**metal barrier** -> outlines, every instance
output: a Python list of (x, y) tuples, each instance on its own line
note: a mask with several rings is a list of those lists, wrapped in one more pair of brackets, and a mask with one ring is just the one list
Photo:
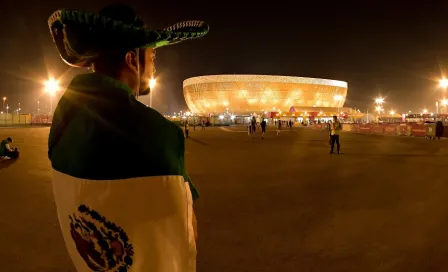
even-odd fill
[[(343, 131), (359, 133), (364, 134), (385, 135), (392, 136), (405, 136), (422, 137), (435, 138), (436, 134), (436, 123), (427, 123), (425, 124), (343, 124)], [(323, 130), (327, 130), (327, 124), (315, 124), (313, 129)], [(448, 137), (448, 126), (444, 126), (442, 137)]]

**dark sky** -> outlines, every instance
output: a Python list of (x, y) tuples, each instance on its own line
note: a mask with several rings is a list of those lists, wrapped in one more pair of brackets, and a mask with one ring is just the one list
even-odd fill
[[(425, 107), (434, 112), (435, 101), (445, 96), (443, 91), (437, 88), (437, 79), (443, 74), (443, 67), (448, 67), (448, 1), (373, 1), (369, 0), (357, 1), (209, 1), (135, 1), (126, 2), (138, 11), (151, 27), (155, 28), (167, 26), (178, 21), (194, 19), (207, 21), (211, 26), (210, 34), (198, 41), (193, 41), (157, 50), (157, 65), (160, 81), (155, 104), (160, 111), (175, 111), (185, 107), (182, 91), (182, 81), (186, 78), (200, 75), (230, 73), (286, 75), (336, 79), (347, 81), (349, 86), (347, 106), (370, 109), (374, 97), (381, 93), (387, 100), (386, 109), (393, 108), (402, 111), (419, 111)], [(49, 70), (56, 78), (64, 75), (63, 82), (69, 81), (78, 71), (71, 69), (61, 61), (52, 43), (47, 24), (47, 18), (55, 10), (62, 7), (83, 10), (97, 11), (110, 1), (79, 0), (19, 1), (3, 0), (0, 15), (2, 36), (0, 40), (0, 96), (8, 96), (12, 108), (19, 100), (26, 111), (35, 111), (37, 99), (43, 104), (46, 100), (39, 82), (45, 79)]]

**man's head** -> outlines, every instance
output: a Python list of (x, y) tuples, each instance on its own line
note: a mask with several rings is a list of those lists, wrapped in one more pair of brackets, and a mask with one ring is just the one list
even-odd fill
[[(155, 71), (154, 66), (155, 50), (151, 48), (134, 48), (125, 46), (129, 49), (113, 49), (100, 53), (98, 57), (93, 60), (93, 67), (94, 71), (105, 74), (121, 81), (129, 86), (133, 90), (134, 94), (143, 95), (150, 93), (149, 82)], [(133, 9), (126, 5), (120, 4), (113, 4), (102, 9), (99, 14), (111, 18), (119, 19), (121, 22), (126, 23), (135, 27), (145, 27), (144, 21), (139, 17), (137, 15)]]
[(56, 46), (63, 60), (68, 64), (75, 67), (93, 67), (95, 71), (106, 74), (120, 80), (131, 87), (135, 94), (149, 94), (149, 82), (154, 73), (154, 49), (202, 37), (208, 33), (209, 29), (208, 25), (201, 21), (186, 21), (175, 24), (167, 28), (157, 30), (147, 27), (143, 21), (131, 7), (121, 4), (113, 4), (105, 7), (98, 14), (67, 9), (61, 9), (54, 12), (48, 20), (49, 28)]
[(335, 123), (338, 119), (338, 118), (335, 114), (335, 116), (333, 116), (333, 120)]
[(6, 140), (10, 143), (14, 142), (13, 141), (11, 137), (8, 137)]
[(151, 48), (144, 49), (117, 50), (104, 53), (94, 60), (93, 65), (93, 70), (96, 72), (102, 73), (121, 81), (129, 86), (133, 90), (134, 94), (145, 95), (150, 92), (149, 82), (155, 73), (154, 61), (155, 57), (155, 50)]

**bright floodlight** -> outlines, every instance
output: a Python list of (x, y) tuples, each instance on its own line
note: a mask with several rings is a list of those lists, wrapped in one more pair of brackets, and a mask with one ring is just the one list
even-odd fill
[(382, 110), (381, 106), (377, 106), (376, 109), (376, 111), (381, 112), (379, 111), (383, 111)]
[(223, 120), (224, 118), (223, 114), (222, 116), (221, 114), (219, 117), (220, 120)]
[(3, 97), (3, 101), (4, 101), (8, 98), (5, 97)]
[(390, 115), (395, 115), (395, 111), (393, 110), (391, 110), (390, 113)]
[(375, 101), (375, 103), (380, 104), (384, 103), (384, 98), (378, 97), (380, 98), (376, 98)]
[(441, 101), (442, 105), (446, 106), (447, 104), (448, 106), (448, 100), (446, 99), (444, 99)]
[(156, 79), (155, 78), (151, 78), (149, 81), (149, 85), (150, 89), (153, 89), (155, 87), (156, 83)]
[(428, 112), (427, 108), (426, 110), (425, 108), (423, 111), (424, 114), (427, 114)]
[(447, 88), (448, 86), (448, 79), (444, 78), (442, 79), (440, 79), (439, 82), (439, 86), (443, 88)]
[(58, 91), (59, 87), (59, 82), (56, 80), (51, 78), (44, 83), (45, 89), (45, 90), (50, 96), (54, 96), (57, 91)]

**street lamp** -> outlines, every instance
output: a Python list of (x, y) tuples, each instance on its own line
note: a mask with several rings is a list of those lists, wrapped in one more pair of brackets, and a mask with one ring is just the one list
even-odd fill
[(149, 96), (150, 94), (150, 101), (149, 105), (152, 109), (152, 103), (153, 101), (152, 96), (154, 87), (155, 89), (156, 83), (157, 83), (155, 78), (151, 78), (149, 81), (150, 92)]
[(440, 87), (445, 89), (448, 88), (448, 79), (444, 78), (443, 78), (439, 80), (439, 85)]
[(392, 116), (396, 115), (395, 114), (395, 111), (393, 110), (392, 110), (388, 113)]
[(333, 97), (334, 101), (336, 101), (338, 105), (338, 116), (340, 113), (340, 104), (343, 99), (343, 96), (341, 95), (336, 95)]
[(45, 81), (44, 85), (45, 89), (45, 91), (49, 94), (50, 98), (50, 113), (52, 113), (53, 109), (53, 98), (56, 93), (59, 89), (59, 82), (53, 78), (48, 79), (50, 80)]
[(423, 114), (427, 114), (428, 112), (427, 108), (426, 110), (425, 108), (423, 111)]
[(382, 105), (385, 101), (384, 98), (380, 97), (379, 97), (375, 99), (375, 103), (378, 105)]
[(2, 108), (3, 112), (5, 108), (5, 102), (7, 99), (7, 97), (3, 97), (3, 104)]

